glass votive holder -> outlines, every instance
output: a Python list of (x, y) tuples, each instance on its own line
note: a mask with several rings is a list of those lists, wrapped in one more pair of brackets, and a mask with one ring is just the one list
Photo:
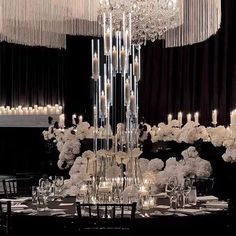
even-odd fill
[(38, 192), (37, 188), (39, 187), (35, 186), (32, 186), (31, 197), (32, 195), (32, 203), (34, 206), (37, 202), (37, 190)]

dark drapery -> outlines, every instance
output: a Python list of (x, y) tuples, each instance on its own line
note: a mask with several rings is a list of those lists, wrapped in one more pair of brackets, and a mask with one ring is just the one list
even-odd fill
[(29, 47), (5, 43), (0, 43), (0, 105), (15, 107), (19, 105), (26, 106), (32, 106), (36, 104), (42, 106), (49, 104), (57, 104), (64, 105), (64, 93), (65, 91), (64, 86), (65, 70), (64, 66), (65, 60), (65, 51), (38, 47)]
[(166, 121), (168, 113), (172, 113), (175, 118), (180, 110), (184, 112), (185, 117), (188, 112), (194, 113), (196, 111), (200, 112), (199, 122), (209, 126), (211, 122), (211, 111), (216, 108), (219, 112), (218, 120), (220, 124), (229, 124), (229, 112), (236, 107), (236, 48), (235, 44), (236, 40), (236, 22), (235, 18), (236, 6), (236, 2), (232, 0), (222, 0), (222, 23), (221, 28), (216, 35), (204, 42), (189, 46), (165, 49), (163, 46), (163, 42), (147, 43), (146, 47), (142, 47), (142, 60), (143, 64), (142, 71), (143, 77), (140, 83), (140, 116), (144, 116), (149, 123), (156, 124), (161, 121)]

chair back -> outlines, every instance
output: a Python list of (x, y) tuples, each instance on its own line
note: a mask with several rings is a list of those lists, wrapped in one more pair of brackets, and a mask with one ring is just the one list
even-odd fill
[(4, 179), (2, 180), (5, 197), (8, 198), (24, 196), (31, 196), (32, 188), (32, 178), (30, 177), (26, 177), (28, 178), (18, 178)]
[(0, 201), (0, 235), (9, 235), (10, 233), (10, 224), (11, 208), (11, 201), (3, 202)]
[(207, 178), (201, 177), (197, 177), (195, 178), (191, 178), (192, 185), (196, 186), (197, 192), (197, 196), (200, 196), (213, 195), (214, 182), (214, 178)]
[(88, 230), (110, 230), (116, 232), (119, 230), (131, 230), (135, 216), (136, 208), (136, 202), (129, 204), (93, 204), (76, 202), (77, 210), (79, 220), (80, 228)]

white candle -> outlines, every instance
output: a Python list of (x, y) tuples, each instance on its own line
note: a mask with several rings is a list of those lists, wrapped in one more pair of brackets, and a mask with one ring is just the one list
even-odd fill
[(217, 115), (218, 113), (216, 109), (215, 108), (212, 112), (212, 124), (215, 125), (217, 124)]
[(110, 31), (108, 27), (106, 34), (105, 32), (105, 52), (108, 53), (109, 53), (110, 49)]
[(59, 123), (58, 123), (60, 128), (64, 129), (65, 125), (64, 121), (65, 123), (65, 115), (63, 114), (62, 113), (59, 117)]
[(109, 79), (108, 78), (106, 86), (107, 98), (107, 102), (110, 102), (111, 100), (111, 84)]
[(83, 121), (83, 116), (81, 114), (79, 117), (79, 123), (82, 123)]
[(121, 67), (124, 72), (125, 67), (125, 63), (126, 53), (124, 46), (122, 46), (121, 53)]
[(75, 122), (76, 116), (76, 114), (73, 114), (72, 117), (72, 124), (75, 125), (76, 125), (76, 120)]
[(138, 58), (136, 55), (134, 65), (134, 75), (137, 81), (138, 79), (139, 81), (139, 65)]
[(191, 122), (191, 114), (189, 112), (187, 115), (187, 122)]
[(113, 46), (112, 57), (112, 65), (114, 70), (118, 69), (117, 68), (117, 51), (115, 46)]
[(127, 41), (127, 50), (129, 51), (131, 46), (130, 43), (130, 36), (129, 31), (130, 30), (126, 29)]
[(141, 186), (139, 190), (139, 194), (142, 196), (147, 196), (148, 194), (148, 192), (146, 188), (144, 187), (146, 186)]
[(194, 119), (195, 123), (199, 124), (199, 112), (195, 112), (194, 115)]
[(100, 108), (102, 113), (105, 114), (105, 98), (104, 91), (102, 91), (100, 101), (101, 108)]
[(62, 106), (59, 106), (59, 112), (62, 113)]
[(183, 126), (182, 125), (182, 119), (183, 117), (182, 112), (178, 112), (178, 119), (179, 127)]
[(126, 103), (128, 103), (130, 98), (130, 90), (129, 81), (130, 80), (126, 79), (125, 84), (125, 97)]
[(93, 70), (94, 74), (94, 75), (98, 75), (98, 60), (97, 53), (94, 53), (93, 62), (93, 68), (94, 72)]
[(167, 118), (168, 124), (170, 124), (172, 120), (172, 114), (168, 114)]
[(236, 126), (236, 110), (233, 110), (231, 113), (231, 126)]
[(135, 113), (135, 108), (136, 104), (135, 106), (135, 100), (134, 93), (135, 92), (131, 91), (130, 100), (130, 109), (132, 113)]

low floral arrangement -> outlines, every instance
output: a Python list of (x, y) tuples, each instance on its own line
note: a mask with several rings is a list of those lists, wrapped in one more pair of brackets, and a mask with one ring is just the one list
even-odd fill
[[(192, 146), (182, 152), (183, 160), (178, 161), (173, 157), (168, 159), (165, 165), (163, 161), (157, 158), (150, 160), (142, 158), (138, 158), (141, 154), (140, 149), (134, 149), (132, 154), (134, 158), (137, 158), (140, 171), (142, 174), (142, 181), (145, 186), (148, 186), (150, 192), (154, 194), (163, 191), (166, 184), (171, 177), (176, 177), (178, 180), (178, 184), (183, 184), (185, 177), (210, 177), (212, 170), (210, 162), (200, 158), (196, 149)], [(77, 157), (69, 172), (70, 178), (65, 186), (65, 190), (66, 194), (75, 195), (79, 194), (80, 188), (86, 181), (91, 180), (91, 178), (94, 174), (94, 164), (96, 163), (98, 167), (98, 172), (101, 172), (103, 167), (103, 161), (104, 155), (109, 155), (103, 150), (99, 150), (97, 156), (91, 151), (84, 152), (81, 157)], [(111, 179), (114, 178), (121, 177), (121, 163), (129, 166), (130, 154), (119, 152), (116, 157), (116, 162), (115, 162), (107, 168), (106, 177)], [(125, 200), (129, 195), (136, 195), (138, 190), (131, 186), (127, 186), (121, 194)]]

